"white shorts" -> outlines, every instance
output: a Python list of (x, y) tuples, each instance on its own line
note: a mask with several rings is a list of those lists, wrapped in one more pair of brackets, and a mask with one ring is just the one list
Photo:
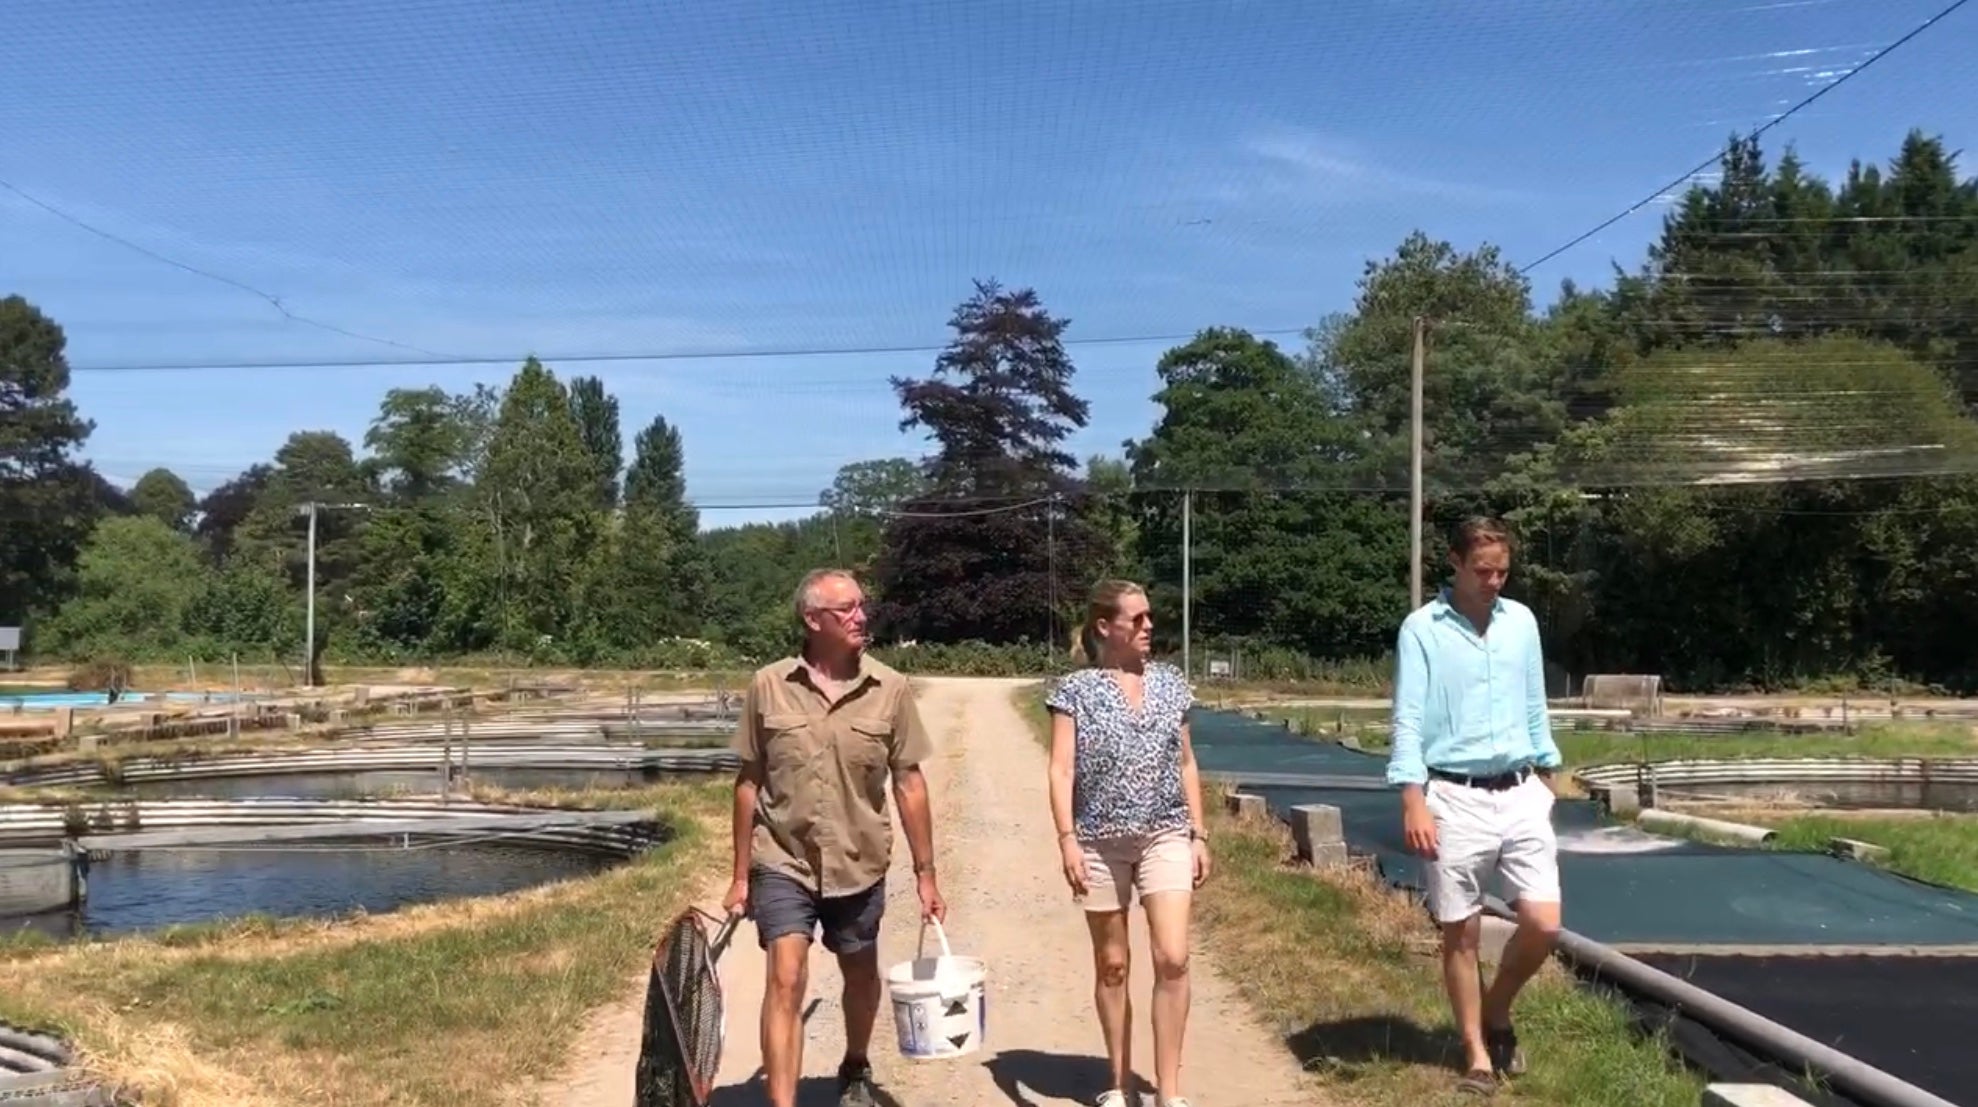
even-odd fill
[(1483, 910), (1487, 878), (1495, 871), (1504, 882), (1506, 903), (1561, 901), (1555, 833), (1550, 819), (1555, 797), (1547, 782), (1535, 774), (1513, 787), (1497, 791), (1431, 778), (1425, 786), (1426, 802), (1437, 828), (1437, 858), (1423, 862), (1428, 905), (1435, 919), (1443, 925), (1462, 921)]

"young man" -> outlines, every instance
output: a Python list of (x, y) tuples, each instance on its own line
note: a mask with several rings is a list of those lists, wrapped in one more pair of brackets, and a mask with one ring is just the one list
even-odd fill
[(733, 884), (723, 906), (752, 917), (768, 962), (759, 1033), (770, 1107), (794, 1107), (805, 1032), (799, 1012), (807, 990), (808, 949), (816, 931), (841, 968), (847, 1051), (839, 1070), (840, 1107), (875, 1107), (875, 1089), (868, 1053), (883, 989), (876, 945), (885, 904), (893, 832), (886, 801), (888, 777), (909, 845), (924, 918), (944, 919), (946, 911), (934, 872), (930, 804), (920, 765), (931, 749), (905, 676), (865, 655), (865, 600), (855, 578), (839, 569), (809, 573), (797, 589), (794, 608), (805, 632), (801, 653), (760, 668), (745, 694), (733, 747), (744, 761), (735, 784)]
[[(1424, 860), (1428, 905), (1442, 932), (1444, 980), (1467, 1055), (1459, 1090), (1489, 1095), (1500, 1075), (1515, 1075), (1524, 1069), (1510, 1017), (1516, 994), (1552, 953), (1561, 920), (1561, 896), (1551, 815), (1554, 798), (1550, 778), (1561, 759), (1549, 727), (1539, 629), (1529, 608), (1499, 595), (1511, 569), (1512, 543), (1508, 530), (1495, 519), (1475, 518), (1460, 524), (1450, 536), (1451, 585), (1405, 620), (1398, 635), (1389, 782), (1401, 788), (1405, 844)], [(1486, 990), (1481, 983), (1478, 952), (1487, 876), (1495, 872), (1505, 879), (1518, 920), (1494, 980)]]

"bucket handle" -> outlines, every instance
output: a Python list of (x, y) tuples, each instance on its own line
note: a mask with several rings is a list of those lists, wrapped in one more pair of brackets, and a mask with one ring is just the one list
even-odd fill
[(938, 919), (930, 917), (924, 919), (920, 934), (917, 956), (924, 957), (926, 949), (926, 938), (929, 927), (933, 928), (940, 946), (941, 954), (944, 959), (951, 959), (953, 955), (944, 928)]

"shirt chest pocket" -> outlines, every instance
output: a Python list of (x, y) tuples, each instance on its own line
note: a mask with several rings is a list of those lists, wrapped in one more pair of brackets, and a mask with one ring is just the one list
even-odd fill
[(843, 722), (840, 755), (848, 770), (871, 777), (881, 774), (886, 770), (889, 758), (893, 725), (892, 720), (879, 716), (861, 715), (847, 718)]
[(814, 759), (818, 749), (816, 732), (808, 716), (800, 712), (766, 714), (763, 718), (763, 735), (766, 763), (772, 772), (804, 767)]

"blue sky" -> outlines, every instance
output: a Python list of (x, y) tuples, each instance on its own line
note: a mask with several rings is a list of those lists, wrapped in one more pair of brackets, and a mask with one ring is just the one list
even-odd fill
[[(85, 454), (120, 482), (165, 464), (203, 491), (271, 453), (293, 429), (334, 429), (358, 443), (386, 388), (502, 381), (532, 351), (567, 377), (595, 372), (621, 400), (626, 441), (657, 412), (682, 428), (689, 490), (709, 526), (803, 512), (733, 505), (808, 500), (845, 461), (921, 452), (901, 431), (887, 376), (928, 372), (933, 352), (576, 362), (582, 356), (940, 345), (950, 310), (980, 276), (1033, 287), (1064, 316), (1093, 416), (1078, 451), (1111, 451), (1154, 419), (1152, 365), (1170, 341), (1076, 343), (1221, 325), (1294, 332), (1348, 306), (1361, 268), (1417, 227), (1467, 248), (1488, 240), (1521, 265), (1598, 222), (1916, 26), (1945, 0), (1329, 0), (1169, 3), (1120, 0), (828, 0), (679, 5), (421, 0), (263, 4), (216, 0), (14, 0), (0, 70), (0, 208), (0, 290), (24, 293), (67, 329), (75, 400), (98, 425)], [(1769, 135), (1832, 177), (1855, 155), (1885, 161), (1913, 124), (1943, 134), (1955, 150), (1978, 140), (1978, 6), (1958, 13)], [(1615, 260), (1634, 267), (1661, 214), (1652, 206), (1531, 274), (1541, 303), (1568, 277), (1598, 284)], [(500, 364), (297, 368), (299, 362), (492, 358)], [(105, 372), (159, 363), (202, 369)]]

